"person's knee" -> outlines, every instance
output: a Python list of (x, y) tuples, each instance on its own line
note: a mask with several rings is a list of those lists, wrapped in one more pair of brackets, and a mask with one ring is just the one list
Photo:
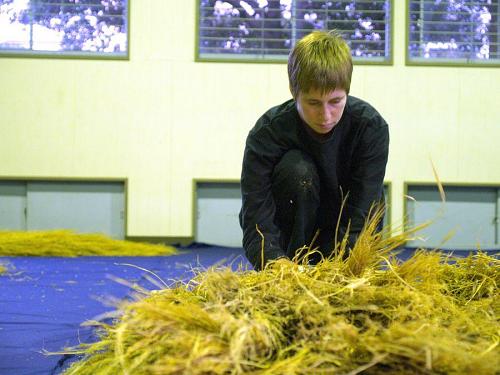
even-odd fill
[(298, 193), (309, 193), (315, 191), (317, 186), (318, 179), (315, 165), (303, 161), (299, 161), (294, 167), (293, 175), (295, 178), (293, 181), (296, 185), (294, 190)]
[(310, 156), (299, 150), (290, 150), (285, 154), (276, 167), (273, 176), (273, 180), (282, 187), (286, 187), (286, 191), (292, 191), (296, 194), (300, 195), (304, 194), (308, 195), (312, 193), (318, 193), (319, 189), (319, 178), (316, 165)]

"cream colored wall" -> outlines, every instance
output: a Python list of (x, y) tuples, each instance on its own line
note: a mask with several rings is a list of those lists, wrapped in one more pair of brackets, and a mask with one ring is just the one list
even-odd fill
[[(239, 179), (245, 137), (259, 115), (269, 107), (289, 98), (285, 64), (194, 63), (196, 1), (147, 0), (133, 2), (131, 12), (130, 61), (100, 61), (0, 58), (0, 177), (128, 178), (128, 199), (127, 236), (164, 236), (179, 237), (192, 235), (192, 182), (194, 178)], [(391, 127), (391, 151), (386, 180), (392, 183), (392, 219), (403, 218), (403, 181), (433, 181), (431, 157), (443, 182), (500, 183), (500, 159), (498, 148), (500, 137), (500, 70), (493, 68), (462, 68), (406, 67), (404, 62), (405, 9), (402, 2), (397, 2), (395, 17), (394, 66), (356, 66), (351, 93), (369, 101), (384, 115)], [(178, 17), (169, 17), (167, 22), (163, 16), (172, 12), (173, 6)]]

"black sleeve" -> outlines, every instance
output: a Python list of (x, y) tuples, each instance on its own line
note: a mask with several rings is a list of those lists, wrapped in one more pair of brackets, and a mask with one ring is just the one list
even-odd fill
[(378, 115), (371, 119), (360, 136), (358, 143), (354, 151), (353, 160), (351, 166), (347, 200), (342, 214), (341, 227), (341, 233), (345, 233), (350, 222), (349, 235), (349, 243), (352, 247), (363, 227), (367, 218), (369, 211), (373, 204), (381, 202), (383, 198), (383, 182), (388, 158), (389, 142), (389, 133), (387, 123)]
[[(269, 120), (264, 116), (257, 122), (256, 127), (248, 134), (244, 154), (241, 179), (242, 201), (242, 208), (240, 214), (240, 224), (243, 230), (243, 246), (247, 257), (256, 269), (261, 269), (263, 264), (270, 260), (286, 256), (284, 252), (279, 245), (280, 233), (279, 229), (274, 223), (276, 207), (272, 192), (272, 183), (271, 179), (274, 167), (283, 155), (284, 149), (279, 143), (279, 137), (273, 134), (272, 130), (259, 125)], [(262, 236), (257, 232), (257, 227), (264, 237), (264, 245), (262, 250)], [(265, 257), (262, 259), (262, 252)]]

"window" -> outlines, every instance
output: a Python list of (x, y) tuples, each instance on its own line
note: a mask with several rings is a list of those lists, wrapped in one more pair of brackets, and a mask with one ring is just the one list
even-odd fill
[(500, 61), (498, 35), (500, 4), (500, 0), (410, 0), (409, 5), (407, 62), (411, 64), (456, 64), (479, 65), (498, 65)]
[(390, 63), (392, 59), (390, 27), (392, 2), (387, 0), (328, 1), (322, 0), (247, 0), (243, 1), (233, 0), (222, 1), (208, 0), (198, 0), (199, 4), (197, 56), (198, 60), (211, 60), (286, 61), (289, 52), (298, 40), (315, 29), (328, 30), (335, 29), (340, 32), (350, 45), (354, 61), (361, 62)]
[(12, 55), (64, 57), (97, 57), (128, 58), (128, 0), (0, 0), (0, 55)]

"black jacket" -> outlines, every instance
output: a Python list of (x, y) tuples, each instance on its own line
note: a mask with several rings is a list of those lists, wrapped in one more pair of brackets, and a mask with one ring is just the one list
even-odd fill
[[(383, 181), (388, 157), (389, 135), (387, 123), (371, 105), (355, 97), (349, 96), (341, 119), (327, 139), (320, 141), (311, 136), (306, 125), (299, 116), (294, 99), (290, 100), (269, 110), (259, 119), (247, 138), (241, 177), (242, 207), (240, 214), (240, 223), (243, 230), (243, 244), (247, 258), (255, 266), (261, 263), (261, 246), (262, 238), (256, 229), (256, 224), (264, 236), (264, 256), (266, 261), (286, 255), (284, 250), (279, 247), (280, 231), (274, 222), (276, 208), (271, 189), (271, 178), (274, 167), (289, 149), (299, 149), (310, 155), (316, 163), (320, 177), (322, 190), (326, 190), (332, 212), (330, 217), (338, 217), (343, 197), (347, 196), (347, 201), (342, 213), (340, 224), (341, 231), (345, 231), (350, 221), (350, 233), (356, 235), (361, 231), (371, 205), (383, 199)], [(332, 227), (336, 226), (336, 220), (332, 221)]]

